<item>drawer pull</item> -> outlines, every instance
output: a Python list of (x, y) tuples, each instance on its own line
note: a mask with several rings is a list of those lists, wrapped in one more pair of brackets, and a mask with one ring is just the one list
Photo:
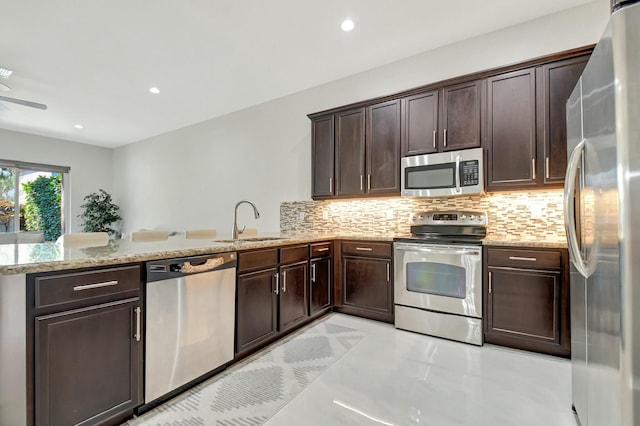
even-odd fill
[(364, 247), (356, 247), (356, 250), (359, 251), (370, 251), (374, 250), (372, 248)]
[(279, 273), (275, 273), (274, 277), (275, 279), (275, 288), (274, 293), (277, 295), (279, 295), (280, 291), (279, 286)]
[(136, 316), (136, 327), (135, 338), (138, 343), (141, 339), (141, 308), (136, 306), (135, 310)]
[(329, 248), (327, 247), (323, 248), (320, 248), (316, 250), (319, 252), (324, 252), (329, 250)]
[(390, 265), (388, 262), (386, 265), (387, 279), (388, 284), (390, 281)]
[(488, 293), (491, 294), (492, 294), (492, 273), (490, 270), (488, 277)]
[(311, 266), (312, 274), (311, 279), (312, 283), (315, 283), (316, 281), (316, 264), (312, 264)]
[(112, 280), (114, 281), (109, 281), (91, 284), (75, 286), (73, 287), (73, 291), (80, 291), (92, 289), (105, 287), (118, 285), (118, 281), (116, 280)]
[(510, 256), (509, 259), (510, 260), (527, 261), (531, 261), (533, 262), (537, 261), (537, 258), (531, 257), (524, 257), (514, 256)]
[(282, 279), (283, 283), (282, 292), (285, 293), (286, 293), (286, 271), (283, 271), (282, 273), (283, 281)]

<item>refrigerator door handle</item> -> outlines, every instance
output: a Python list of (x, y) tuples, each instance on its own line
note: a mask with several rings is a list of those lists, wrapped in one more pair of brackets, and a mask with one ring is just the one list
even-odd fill
[(564, 194), (564, 216), (565, 228), (568, 244), (568, 250), (570, 258), (572, 262), (580, 274), (586, 278), (590, 276), (586, 263), (582, 257), (576, 233), (574, 205), (575, 185), (578, 169), (584, 151), (586, 139), (583, 139), (574, 149), (570, 156), (565, 177)]

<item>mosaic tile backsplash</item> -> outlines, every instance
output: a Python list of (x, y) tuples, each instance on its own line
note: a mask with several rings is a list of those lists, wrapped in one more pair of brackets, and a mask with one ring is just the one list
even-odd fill
[(486, 211), (488, 215), (488, 238), (510, 240), (517, 239), (533, 241), (546, 239), (553, 240), (565, 240), (562, 204), (563, 194), (562, 190), (545, 190), (547, 191), (509, 192), (499, 192), (463, 197), (423, 198), (406, 197), (348, 200), (285, 202), (280, 206), (280, 230), (284, 233), (307, 232), (337, 234), (343, 235), (358, 234), (370, 236), (409, 234), (409, 218), (412, 213), (429, 210), (461, 210)]

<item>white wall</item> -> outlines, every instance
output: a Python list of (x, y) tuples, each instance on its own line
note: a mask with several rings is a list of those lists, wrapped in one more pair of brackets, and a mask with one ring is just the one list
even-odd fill
[(240, 223), (266, 231), (277, 231), (279, 227), (279, 206), (282, 201), (306, 200), (310, 198), (310, 124), (306, 114), (382, 95), (389, 94), (452, 77), (509, 64), (597, 42), (608, 18), (609, 0), (598, 0), (586, 5), (520, 25), (447, 46), (378, 68), (205, 122), (116, 149), (114, 180), (115, 199), (122, 207), (125, 219), (124, 230), (129, 231), (141, 228), (182, 231), (189, 228), (216, 227), (219, 233), (231, 231), (233, 206), (239, 200), (248, 199), (256, 203), (263, 217), (255, 222), (247, 205), (241, 208)]
[(57, 139), (0, 129), (0, 159), (64, 166), (70, 167), (69, 180), (69, 193), (65, 193), (65, 200), (68, 204), (70, 213), (70, 228), (64, 231), (69, 232), (81, 232), (81, 224), (77, 216), (80, 214), (84, 196), (101, 188), (112, 193), (113, 185), (113, 149), (105, 148)]

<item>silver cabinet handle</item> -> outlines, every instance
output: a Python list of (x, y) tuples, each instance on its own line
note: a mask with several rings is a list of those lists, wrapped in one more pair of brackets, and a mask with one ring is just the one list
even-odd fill
[(141, 310), (140, 306), (135, 308), (136, 320), (136, 327), (135, 338), (138, 343), (141, 339)]
[(316, 250), (319, 252), (324, 252), (329, 250), (329, 248), (327, 247), (323, 248), (320, 248)]
[(360, 190), (363, 191), (363, 176), (361, 173), (360, 178)]
[(491, 294), (492, 294), (492, 273), (490, 270), (488, 277), (489, 277), (488, 281), (488, 293)]
[(532, 160), (532, 179), (535, 180), (536, 180), (537, 176), (536, 171), (536, 160), (534, 157)]
[(445, 128), (443, 132), (444, 136), (443, 141), (444, 147), (447, 147), (447, 129)]
[(549, 168), (550, 161), (549, 157), (546, 157), (545, 160), (545, 175), (546, 179), (549, 179), (550, 177), (550, 166)]
[(311, 279), (312, 283), (315, 283), (316, 279), (316, 264), (312, 264), (311, 266), (311, 270), (312, 274)]
[(369, 173), (367, 176), (367, 191), (370, 191), (371, 189), (371, 176)]
[(275, 288), (274, 293), (277, 295), (279, 295), (279, 273), (275, 273), (274, 278), (275, 276)]
[(92, 289), (105, 287), (118, 285), (118, 281), (116, 280), (112, 280), (114, 281), (109, 281), (91, 284), (75, 286), (73, 287), (73, 291), (80, 291)]
[(374, 250), (372, 248), (364, 247), (356, 247), (356, 250), (359, 251), (370, 251)]
[(330, 176), (329, 181), (329, 193), (333, 194), (333, 180)]
[(283, 279), (283, 283), (282, 292), (285, 293), (286, 293), (286, 271), (283, 271), (282, 273)]
[(537, 258), (531, 257), (523, 257), (515, 256), (511, 256), (510, 255), (509, 260), (530, 261), (536, 262), (537, 260)]
[(390, 281), (390, 265), (388, 262), (386, 265), (387, 279), (388, 284)]
[(436, 146), (436, 136), (437, 132), (434, 128), (433, 133), (433, 147), (435, 150)]

